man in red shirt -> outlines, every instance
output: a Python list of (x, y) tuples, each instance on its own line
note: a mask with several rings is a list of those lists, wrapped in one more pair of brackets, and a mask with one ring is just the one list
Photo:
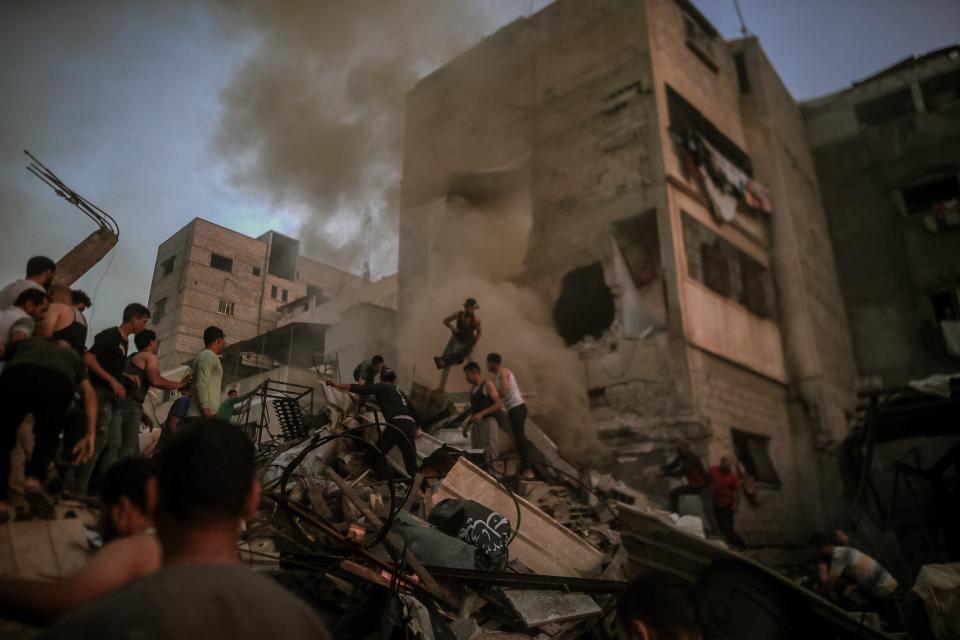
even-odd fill
[(714, 489), (714, 512), (717, 523), (727, 542), (737, 549), (744, 549), (746, 546), (743, 540), (734, 529), (734, 517), (738, 510), (741, 500), (741, 480), (734, 467), (730, 456), (723, 456), (719, 466), (710, 466), (709, 473)]

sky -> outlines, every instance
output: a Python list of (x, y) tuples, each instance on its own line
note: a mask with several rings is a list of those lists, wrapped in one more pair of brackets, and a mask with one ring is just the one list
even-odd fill
[[(362, 233), (362, 216), (372, 216), (376, 227), (370, 265), (376, 278), (396, 269), (396, 217), (380, 210), (390, 209), (400, 170), (396, 148), (402, 139), (402, 94), (405, 86), (503, 25), (548, 3), (544, 0), (356, 0), (351, 3), (293, 0), (89, 2), (6, 0), (0, 8), (0, 156), (0, 284), (21, 276), (27, 258), (40, 253), (58, 259), (93, 229), (90, 221), (25, 170), (27, 148), (72, 188), (113, 215), (122, 229), (117, 249), (75, 285), (95, 296), (91, 323), (95, 331), (117, 323), (124, 303), (147, 300), (158, 244), (198, 216), (254, 236), (270, 229), (311, 239), (312, 257), (339, 262), (338, 266), (360, 273), (364, 258), (348, 250)], [(740, 0), (745, 19), (796, 99), (804, 99), (836, 91), (902, 58), (960, 41), (960, 0)], [(356, 158), (333, 156), (323, 171), (338, 180), (317, 180), (308, 165), (313, 155), (285, 157), (269, 141), (281, 136), (323, 151), (329, 135), (340, 136), (347, 145), (360, 138), (364, 146)], [(699, 0), (695, 2), (725, 37), (738, 37), (740, 30), (732, 0)], [(276, 127), (244, 103), (277, 99), (286, 114), (329, 114), (298, 129), (295, 120)], [(378, 78), (377, 72), (397, 86), (388, 96), (370, 96), (359, 81)], [(433, 29), (422, 32), (399, 26), (436, 9), (440, 17)], [(339, 14), (324, 30), (326, 7), (359, 7), (356, 19)], [(285, 72), (288, 84), (262, 84)], [(343, 30), (349, 42), (338, 43), (331, 29)], [(362, 25), (379, 22), (366, 39)], [(277, 10), (304, 11), (304, 20)], [(399, 77), (391, 70), (398, 62), (406, 65)], [(404, 55), (404, 49), (424, 46), (416, 55)]]

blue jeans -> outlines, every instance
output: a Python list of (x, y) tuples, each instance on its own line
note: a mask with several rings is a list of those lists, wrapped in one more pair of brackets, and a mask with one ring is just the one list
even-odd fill
[(123, 458), (140, 454), (139, 435), (141, 421), (141, 417), (143, 413), (143, 403), (139, 400), (128, 397), (120, 401), (122, 419), (121, 432), (121, 441), (119, 449), (119, 458)]
[(79, 467), (78, 489), (84, 493), (88, 493), (90, 483), (95, 471), (99, 470), (100, 474), (110, 468), (117, 459), (120, 447), (122, 430), (122, 415), (120, 407), (120, 400), (108, 389), (95, 385), (98, 407), (96, 436), (94, 453), (90, 460)]

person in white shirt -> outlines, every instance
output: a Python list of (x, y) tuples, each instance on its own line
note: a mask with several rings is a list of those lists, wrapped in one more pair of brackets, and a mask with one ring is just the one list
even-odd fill
[(495, 382), (497, 390), (503, 402), (520, 461), (518, 471), (526, 480), (531, 480), (535, 477), (530, 462), (529, 444), (525, 436), (525, 423), (527, 416), (527, 409), (519, 388), (516, 378), (511, 370), (502, 366), (502, 357), (497, 353), (490, 353), (487, 357), (487, 370), (495, 375)]
[(35, 256), (28, 260), (25, 279), (15, 281), (0, 291), (0, 310), (13, 306), (21, 293), (28, 289), (39, 289), (45, 291), (53, 284), (57, 264), (50, 258), (43, 256)]

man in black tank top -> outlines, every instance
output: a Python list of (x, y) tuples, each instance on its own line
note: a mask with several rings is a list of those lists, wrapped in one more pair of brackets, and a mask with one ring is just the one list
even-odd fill
[(464, 303), (462, 311), (456, 312), (443, 319), (443, 324), (452, 334), (442, 355), (434, 358), (437, 368), (442, 371), (439, 389), (444, 389), (450, 367), (469, 361), (472, 353), (482, 334), (482, 328), (481, 323), (476, 313), (479, 308), (477, 301), (469, 297)]
[(482, 371), (478, 363), (470, 362), (464, 368), (466, 381), (471, 385), (470, 404), (458, 419), (469, 416), (463, 429), (465, 434), (469, 432), (472, 449), (482, 449), (485, 460), (489, 466), (497, 456), (498, 415), (502, 410), (502, 401), (495, 385), (492, 381), (483, 379)]
[(146, 328), (134, 336), (134, 342), (138, 352), (128, 357), (125, 363), (122, 381), (126, 389), (126, 397), (121, 400), (121, 440), (119, 458), (139, 454), (139, 431), (146, 395), (151, 387), (166, 390), (179, 390), (190, 384), (189, 379), (177, 382), (165, 378), (160, 374), (157, 355), (158, 345), (155, 332)]

